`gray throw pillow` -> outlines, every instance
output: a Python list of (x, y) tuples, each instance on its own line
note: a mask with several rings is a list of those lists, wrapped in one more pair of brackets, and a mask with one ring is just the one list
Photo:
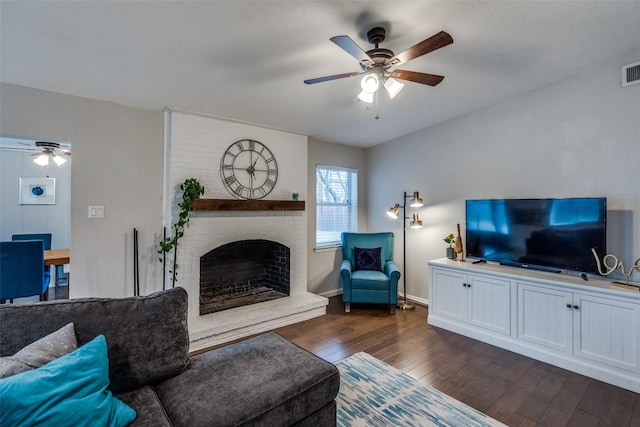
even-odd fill
[(56, 359), (72, 352), (77, 349), (77, 343), (75, 333), (74, 324), (70, 323), (54, 332), (26, 346), (12, 356), (0, 357), (0, 378), (5, 378), (13, 375), (40, 367)]

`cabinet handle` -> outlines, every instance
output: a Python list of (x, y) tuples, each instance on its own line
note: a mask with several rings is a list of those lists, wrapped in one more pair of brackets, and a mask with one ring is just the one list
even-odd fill
[(571, 304), (567, 303), (566, 306), (567, 308), (572, 309), (573, 308)]
[(580, 308), (578, 305), (574, 305), (573, 308), (577, 310), (581, 309)]
[(463, 287), (467, 287), (467, 284), (465, 283), (463, 283)]

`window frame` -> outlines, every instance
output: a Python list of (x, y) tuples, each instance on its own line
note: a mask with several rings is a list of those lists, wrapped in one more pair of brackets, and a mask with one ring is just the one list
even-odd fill
[[(342, 247), (339, 234), (345, 231), (352, 232), (356, 232), (358, 227), (358, 177), (359, 173), (358, 169), (340, 166), (321, 164), (317, 164), (315, 174), (316, 217), (315, 226), (315, 241), (314, 250), (320, 250)], [(320, 200), (319, 187), (319, 170), (339, 172), (346, 172), (348, 179), (344, 189), (346, 193), (345, 199), (348, 201), (343, 203), (337, 202), (324, 202)], [(320, 211), (323, 207), (345, 207), (347, 210), (347, 229), (338, 231), (332, 230), (333, 233), (338, 233), (338, 238), (329, 240), (325, 239), (319, 240), (319, 230), (322, 228), (320, 222), (321, 215), (319, 215)]]

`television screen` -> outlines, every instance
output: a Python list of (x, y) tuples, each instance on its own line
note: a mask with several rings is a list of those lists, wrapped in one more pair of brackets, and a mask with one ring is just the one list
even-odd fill
[(559, 271), (573, 271), (597, 274), (597, 265), (590, 248), (595, 248), (600, 257), (606, 253), (606, 198), (566, 198), (564, 199), (512, 199), (466, 200), (466, 248), (468, 257), (491, 261), (497, 261), (502, 264)]

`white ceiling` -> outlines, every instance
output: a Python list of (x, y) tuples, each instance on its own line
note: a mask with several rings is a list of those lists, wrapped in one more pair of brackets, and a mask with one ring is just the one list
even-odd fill
[[(466, 113), (545, 86), (588, 69), (640, 51), (640, 1), (552, 1), (208, 1), (0, 1), (0, 79), (5, 82), (151, 109), (170, 106), (315, 136), (324, 141), (368, 147)], [(402, 65), (403, 69), (445, 75), (445, 80), (435, 88), (408, 82), (402, 92), (392, 100), (382, 93), (378, 108), (379, 120), (374, 120), (375, 112), (356, 100), (360, 80), (355, 77), (308, 86), (303, 83), (304, 79), (360, 70), (357, 61), (328, 40), (335, 35), (350, 35), (365, 51), (372, 47), (366, 40), (366, 31), (376, 24), (387, 28), (387, 39), (380, 45), (397, 53), (443, 29), (452, 35), (455, 43)]]

